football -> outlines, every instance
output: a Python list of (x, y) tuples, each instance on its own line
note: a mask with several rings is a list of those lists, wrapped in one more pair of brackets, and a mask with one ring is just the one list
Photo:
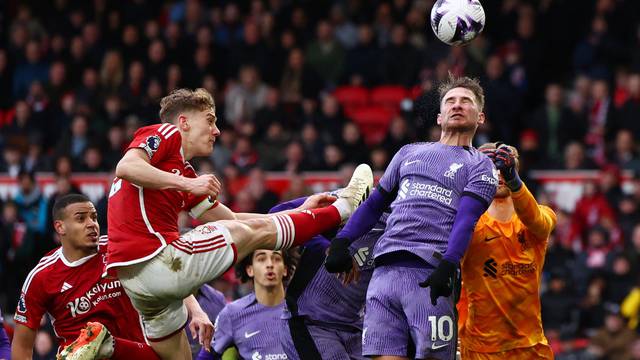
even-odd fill
[(474, 39), (483, 29), (485, 25), (485, 15), (483, 7), (478, 0), (437, 0), (434, 5), (431, 12), (431, 26), (436, 36), (445, 43), (451, 45), (462, 45), (467, 43)]

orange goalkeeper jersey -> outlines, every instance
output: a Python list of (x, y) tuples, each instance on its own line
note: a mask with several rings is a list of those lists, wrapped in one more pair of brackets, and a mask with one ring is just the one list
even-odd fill
[(549, 235), (556, 224), (556, 214), (549, 208), (538, 204), (528, 189), (524, 185), (519, 191), (512, 194), (516, 214), (507, 222), (502, 223), (490, 217), (487, 212), (482, 215), (476, 226), (468, 249), (461, 263), (464, 295), (458, 305), (460, 312), (459, 335), (462, 346), (477, 352), (499, 352), (517, 348), (533, 346), (538, 343), (548, 344), (542, 326), (539, 290), (542, 270)]

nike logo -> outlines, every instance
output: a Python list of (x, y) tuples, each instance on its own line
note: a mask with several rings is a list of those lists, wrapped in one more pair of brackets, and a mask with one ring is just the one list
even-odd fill
[(249, 333), (245, 332), (245, 338), (250, 338), (256, 335), (262, 331), (259, 330), (254, 332)]
[(496, 236), (492, 237), (485, 237), (484, 241), (487, 242), (491, 241), (492, 240), (501, 237), (499, 236)]
[(444, 344), (437, 345), (434, 343), (432, 343), (432, 350), (436, 350), (447, 346), (449, 345), (448, 343), (444, 343)]
[(409, 160), (405, 161), (404, 166), (406, 166), (410, 165), (414, 163), (421, 162), (421, 160), (419, 160), (407, 161)]

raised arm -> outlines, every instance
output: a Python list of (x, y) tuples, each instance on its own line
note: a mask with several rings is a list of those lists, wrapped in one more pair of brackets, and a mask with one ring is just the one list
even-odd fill
[(523, 184), (520, 190), (512, 193), (512, 197), (516, 213), (517, 213), (518, 217), (527, 228), (530, 231), (538, 238), (543, 239), (547, 239), (554, 228), (556, 224), (557, 220), (555, 212), (548, 207), (539, 205), (527, 187)]

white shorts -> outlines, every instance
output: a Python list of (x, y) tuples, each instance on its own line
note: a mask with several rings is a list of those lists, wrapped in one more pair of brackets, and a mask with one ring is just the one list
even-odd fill
[(192, 294), (204, 284), (220, 276), (235, 264), (237, 257), (236, 247), (227, 228), (212, 222), (200, 226), (186, 233), (166, 247), (157, 255), (148, 261), (118, 268), (118, 276), (133, 305), (141, 313), (146, 335), (149, 341), (160, 341), (176, 334), (187, 324), (188, 315), (182, 300)]

